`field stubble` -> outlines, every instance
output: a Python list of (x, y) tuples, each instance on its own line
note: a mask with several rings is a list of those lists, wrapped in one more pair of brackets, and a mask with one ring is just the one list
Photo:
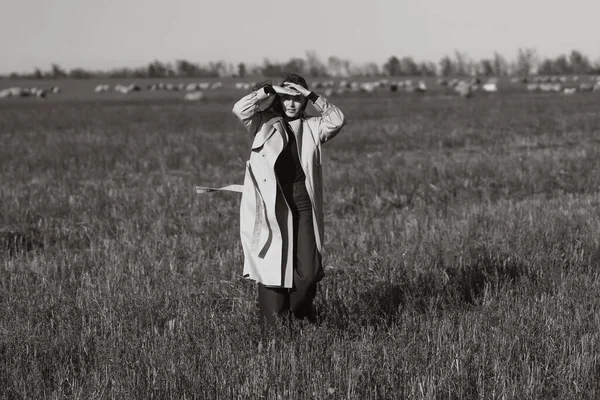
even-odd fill
[(600, 282), (598, 277), (600, 224), (600, 118), (595, 94), (566, 98), (512, 94), (458, 102), (442, 96), (359, 95), (335, 100), (348, 116), (348, 126), (324, 148), (326, 215), (326, 277), (319, 290), (320, 326), (293, 323), (263, 339), (257, 321), (254, 286), (241, 278), (242, 253), (238, 238), (238, 196), (233, 194), (194, 195), (194, 185), (241, 183), (251, 140), (230, 113), (234, 97), (190, 104), (175, 100), (28, 104), (7, 103), (0, 108), (0, 304), (0, 385), (2, 398), (264, 398), (325, 399), (406, 398), (447, 399), (597, 398), (600, 394)]

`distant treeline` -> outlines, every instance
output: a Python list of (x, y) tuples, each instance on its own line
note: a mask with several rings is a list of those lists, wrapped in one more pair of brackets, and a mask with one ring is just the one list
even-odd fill
[(66, 70), (57, 64), (52, 64), (50, 70), (35, 68), (33, 72), (13, 73), (2, 77), (16, 79), (61, 79), (122, 78), (162, 78), (179, 77), (183, 78), (262, 77), (268, 78), (281, 76), (289, 72), (297, 73), (313, 77), (385, 76), (505, 76), (593, 74), (600, 74), (600, 60), (593, 62), (578, 50), (552, 58), (541, 58), (535, 48), (519, 48), (515, 60), (508, 60), (496, 51), (492, 57), (479, 60), (472, 59), (464, 52), (456, 51), (451, 55), (444, 56), (437, 63), (429, 61), (418, 61), (410, 56), (398, 57), (393, 55), (382, 65), (373, 62), (357, 63), (337, 57), (331, 56), (324, 61), (313, 51), (307, 51), (304, 58), (296, 57), (284, 62), (274, 62), (266, 58), (261, 65), (249, 65), (242, 62), (236, 65), (225, 61), (219, 61), (202, 64), (180, 59), (172, 63), (155, 60), (144, 66), (132, 68), (127, 67), (111, 69), (106, 71), (77, 68)]

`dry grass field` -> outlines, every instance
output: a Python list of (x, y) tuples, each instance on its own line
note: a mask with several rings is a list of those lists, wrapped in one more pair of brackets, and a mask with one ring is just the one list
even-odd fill
[(598, 399), (600, 395), (600, 96), (593, 92), (569, 96), (517, 93), (478, 96), (470, 100), (438, 94), (357, 94), (331, 99), (348, 115), (348, 126), (324, 148), (326, 236), (325, 276), (316, 299), (321, 312), (319, 325), (293, 323), (262, 336), (257, 317), (254, 285), (241, 277), (242, 255), (238, 235), (239, 195), (230, 193), (195, 195), (194, 186), (241, 183), (251, 140), (230, 112), (238, 93), (223, 93), (192, 104), (177, 98), (125, 97), (102, 102), (93, 97), (67, 100), (9, 99), (0, 103), (0, 399)]

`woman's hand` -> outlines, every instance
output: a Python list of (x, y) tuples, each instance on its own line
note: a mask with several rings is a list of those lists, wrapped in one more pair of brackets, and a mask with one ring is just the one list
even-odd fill
[(305, 97), (309, 96), (311, 92), (302, 86), (291, 82), (284, 82), (283, 84), (284, 88), (290, 88), (294, 90), (300, 94)]
[(302, 95), (302, 93), (294, 88), (290, 87), (280, 86), (274, 86), (276, 85), (272, 86), (275, 92), (280, 95), (297, 96)]

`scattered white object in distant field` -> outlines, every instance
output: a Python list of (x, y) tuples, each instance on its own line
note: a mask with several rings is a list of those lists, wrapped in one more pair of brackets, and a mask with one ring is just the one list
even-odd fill
[(184, 99), (184, 100), (191, 101), (197, 101), (202, 100), (204, 96), (202, 91), (196, 91), (194, 92), (189, 92), (185, 94)]

